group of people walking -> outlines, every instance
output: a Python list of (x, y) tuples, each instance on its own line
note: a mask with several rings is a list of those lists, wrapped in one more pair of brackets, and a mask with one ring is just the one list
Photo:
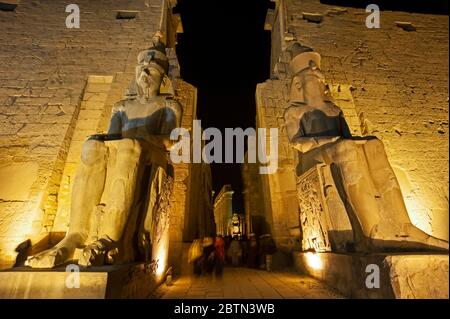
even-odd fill
[(235, 267), (240, 266), (246, 266), (250, 268), (259, 268), (271, 271), (272, 265), (272, 256), (276, 250), (275, 244), (271, 236), (267, 234), (258, 237), (254, 234), (250, 234), (248, 237), (238, 238), (216, 236), (215, 238), (209, 237), (194, 240), (189, 250), (189, 261), (193, 266), (193, 271), (195, 275), (210, 274), (214, 273), (217, 277), (222, 275), (224, 266), (227, 264)]

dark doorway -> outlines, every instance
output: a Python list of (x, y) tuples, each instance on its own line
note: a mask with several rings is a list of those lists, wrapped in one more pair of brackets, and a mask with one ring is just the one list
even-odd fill
[[(274, 5), (270, 0), (238, 0), (204, 1), (179, 0), (174, 12), (180, 13), (185, 33), (178, 35), (177, 54), (180, 62), (182, 78), (198, 88), (198, 116), (202, 123), (202, 128), (215, 127), (221, 130), (224, 135), (226, 127), (233, 128), (242, 128), (255, 127), (255, 94), (256, 84), (264, 81), (270, 77), (270, 32), (263, 29), (267, 10)], [(243, 213), (241, 170), (240, 164), (211, 164), (214, 191), (217, 193), (224, 184), (231, 184), (234, 191), (233, 207), (236, 212)]]

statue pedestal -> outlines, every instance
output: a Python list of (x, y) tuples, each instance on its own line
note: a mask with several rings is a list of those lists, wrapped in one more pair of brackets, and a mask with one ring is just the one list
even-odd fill
[[(294, 261), (297, 269), (318, 279), (337, 289), (346, 296), (353, 298), (415, 298), (422, 299), (449, 298), (449, 254), (412, 253), (390, 254), (385, 253), (364, 255), (354, 254), (340, 254), (328, 252), (320, 253), (314, 253), (294, 252)], [(366, 281), (373, 282), (374, 273), (372, 265), (377, 265), (379, 269), (379, 288), (367, 288)]]
[(70, 284), (75, 282), (74, 280), (76, 273), (67, 272), (65, 267), (58, 267), (54, 269), (33, 269), (26, 267), (21, 267), (0, 271), (0, 298), (5, 299), (95, 299), (118, 298), (148, 298), (151, 293), (156, 287), (158, 283), (155, 278), (154, 274), (146, 271), (146, 264), (142, 263), (135, 263), (125, 265), (96, 267), (84, 268), (80, 267), (79, 278), (79, 288), (68, 288), (67, 281)]

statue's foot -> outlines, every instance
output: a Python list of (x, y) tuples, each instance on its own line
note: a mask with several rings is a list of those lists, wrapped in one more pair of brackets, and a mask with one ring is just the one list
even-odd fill
[(410, 235), (407, 239), (411, 241), (422, 242), (429, 246), (429, 248), (433, 250), (437, 250), (448, 251), (449, 249), (449, 242), (435, 237), (428, 234), (423, 231), (412, 224), (407, 224), (406, 228), (409, 235)]
[(101, 266), (105, 264), (107, 260), (107, 256), (108, 252), (112, 247), (113, 243), (110, 239), (100, 239), (85, 247), (81, 256), (77, 264), (88, 267), (93, 266)]
[(34, 268), (52, 268), (57, 266), (63, 264), (69, 260), (71, 256), (71, 253), (69, 249), (63, 246), (61, 247), (56, 246), (52, 248), (44, 251), (34, 256), (29, 257), (25, 263), (25, 265)]
[(379, 227), (385, 230), (384, 233), (380, 232), (372, 233), (371, 237), (373, 246), (386, 249), (414, 250), (435, 251), (449, 251), (449, 242), (429, 235), (412, 224), (408, 223), (402, 225), (401, 229), (397, 229), (385, 227)]

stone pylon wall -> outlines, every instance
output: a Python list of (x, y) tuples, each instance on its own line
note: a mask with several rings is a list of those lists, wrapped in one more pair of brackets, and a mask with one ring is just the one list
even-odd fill
[[(272, 79), (257, 86), (257, 127), (279, 127), (280, 168), (276, 174), (263, 176), (264, 193), (270, 195), (266, 202), (267, 216), (273, 215), (271, 219), (274, 235), (279, 238), (287, 236), (290, 227), (298, 225), (298, 207), (286, 207), (287, 200), (294, 200), (295, 181), (284, 176), (293, 173), (293, 157), (288, 148), (282, 118), (290, 83), (287, 68), (288, 57), (282, 50), (295, 41), (311, 47), (322, 56), (322, 69), (334, 100), (342, 109), (354, 135), (375, 135), (383, 141), (391, 164), (399, 180), (408, 210), (413, 223), (428, 233), (448, 240), (448, 31), (448, 16), (381, 11), (381, 29), (368, 29), (364, 23), (368, 14), (363, 9), (325, 5), (316, 0), (279, 0), (275, 11), (269, 14), (269, 27), (272, 31)], [(396, 21), (411, 22), (417, 30), (409, 32), (397, 26)], [(318, 24), (303, 18), (309, 13), (322, 15), (322, 21)]]
[[(20, 0), (14, 12), (0, 11), (0, 153), (0, 260), (8, 265), (15, 257), (14, 249), (19, 243), (28, 238), (35, 239), (52, 230), (58, 205), (60, 184), (65, 171), (70, 173), (70, 167), (65, 166), (66, 160), (76, 159), (81, 143), (72, 143), (83, 130), (92, 132), (104, 130), (109, 118), (109, 112), (113, 103), (121, 99), (134, 75), (137, 53), (148, 46), (155, 31), (160, 29), (164, 32), (175, 32), (176, 28), (171, 23), (170, 2), (158, 0), (134, 1), (125, 0), (109, 1), (96, 1), (80, 0), (76, 2), (80, 8), (81, 17), (79, 29), (67, 29), (65, 22), (68, 13), (64, 12), (68, 2), (59, 0), (45, 1)], [(118, 9), (136, 11), (135, 19), (123, 20), (116, 19)]]
[(254, 233), (257, 236), (263, 235), (269, 231), (266, 217), (265, 219), (264, 194), (262, 190), (261, 180), (261, 176), (259, 173), (259, 165), (255, 163), (248, 163), (248, 157), (246, 152), (245, 163), (241, 164), (241, 169), (244, 188), (243, 190), (246, 225), (246, 234)]

